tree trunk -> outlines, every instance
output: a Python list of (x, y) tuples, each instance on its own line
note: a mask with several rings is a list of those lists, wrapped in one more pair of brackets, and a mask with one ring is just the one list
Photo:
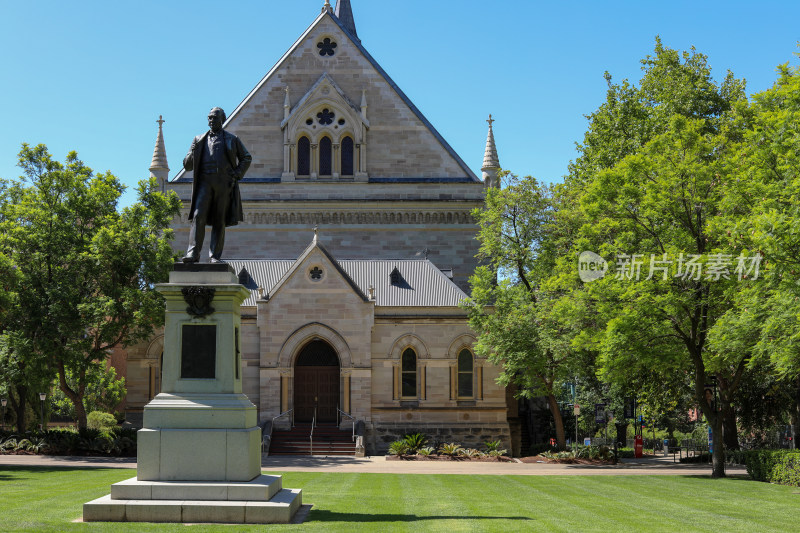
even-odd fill
[[(74, 405), (75, 409), (75, 415), (78, 429), (83, 429), (87, 427), (87, 415), (82, 401), (84, 395), (82, 394), (84, 387), (79, 387), (79, 392), (73, 391), (69, 386), (66, 380), (65, 368), (63, 363), (59, 361), (58, 365), (59, 387), (60, 389)], [(83, 374), (85, 376), (85, 370)]]
[(722, 432), (722, 413), (717, 411), (712, 398), (706, 398), (705, 384), (706, 380), (705, 369), (701, 359), (698, 355), (695, 359), (695, 398), (710, 427), (712, 428), (712, 478), (719, 478), (725, 477), (725, 465), (724, 442)]
[(556, 430), (556, 437), (558, 448), (562, 450), (566, 449), (566, 441), (564, 425), (557, 399), (552, 393), (547, 396), (550, 409), (553, 416)]
[(792, 418), (792, 421), (794, 428), (793, 442), (796, 449), (800, 449), (800, 376), (798, 376), (796, 384), (797, 384), (795, 400), (794, 411)]
[(722, 433), (722, 417), (718, 415), (714, 417), (714, 420), (712, 427), (712, 445), (713, 449), (712, 456), (712, 478), (721, 478), (725, 477), (725, 460), (724, 441)]
[(724, 445), (727, 450), (737, 450), (740, 448), (738, 438), (738, 433), (737, 429), (735, 411), (732, 405), (729, 403), (722, 402), (722, 410), (720, 414), (722, 415), (722, 430)]
[(12, 395), (11, 400), (12, 407), (16, 414), (16, 424), (18, 433), (24, 433), (27, 429), (26, 419), (27, 397), (28, 391), (26, 386), (22, 385), (16, 385), (17, 399), (15, 399)]
[(624, 423), (615, 423), (616, 431), (615, 440), (618, 444), (619, 448), (627, 447), (627, 433), (628, 423), (626, 422)]

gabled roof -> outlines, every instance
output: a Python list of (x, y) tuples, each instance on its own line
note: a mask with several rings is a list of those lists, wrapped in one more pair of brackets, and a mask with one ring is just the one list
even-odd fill
[[(315, 251), (320, 252), (331, 264), (338, 272), (341, 277), (350, 285), (356, 295), (364, 301), (369, 301), (367, 296), (341, 267), (339, 264), (331, 255), (319, 242), (316, 235), (312, 242), (300, 256), (289, 267), (286, 271), (274, 285), (268, 289), (262, 285), (267, 291), (265, 294), (272, 296), (279, 291), (282, 287), (303, 264), (310, 255)], [(253, 271), (244, 264), (241, 268), (233, 267), (238, 274), (243, 267), (251, 272)]]
[[(397, 260), (332, 260), (346, 279), (353, 283), (360, 295), (369, 294), (370, 286), (374, 287), (376, 306), (381, 307), (456, 307), (468, 296), (428, 259), (401, 259)], [(247, 287), (263, 287), (266, 294), (273, 294), (284, 280), (290, 276), (301, 262), (301, 258), (297, 260), (227, 260), (237, 273), (245, 268), (251, 279)], [(251, 296), (243, 302), (243, 306), (255, 306), (258, 298), (258, 292), (251, 289)], [(396, 268), (402, 276), (402, 283), (393, 285), (390, 280), (390, 274)]]
[[(329, 17), (341, 29), (343, 33), (353, 44), (414, 114), (455, 161), (464, 172), (466, 177), (473, 182), (480, 183), (481, 181), (448, 143), (364, 47), (359, 39), (351, 33), (346, 24), (331, 12), (323, 10), (320, 14), (261, 80), (248, 94), (227, 118), (225, 125), (229, 124), (242, 110), (267, 82), (283, 65), (294, 52), (307, 38), (314, 29), (325, 17)], [(183, 168), (172, 181), (179, 182), (186, 172)], [(248, 181), (246, 176), (243, 181)]]

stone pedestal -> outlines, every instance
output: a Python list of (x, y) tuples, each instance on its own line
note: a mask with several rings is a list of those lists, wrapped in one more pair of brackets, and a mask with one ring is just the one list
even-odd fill
[(280, 476), (261, 476), (261, 431), (257, 423), (256, 408), (242, 392), (240, 341), (241, 322), (240, 305), (249, 294), (227, 264), (177, 264), (168, 283), (156, 287), (166, 298), (165, 338), (162, 373), (162, 391), (144, 409), (143, 429), (137, 435), (137, 478), (112, 485), (111, 494), (84, 505), (84, 521), (97, 521), (266, 523), (290, 521), (302, 502), (301, 490), (282, 489)]

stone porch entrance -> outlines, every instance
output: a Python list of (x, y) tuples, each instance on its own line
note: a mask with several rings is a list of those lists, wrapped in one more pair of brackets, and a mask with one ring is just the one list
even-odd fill
[(316, 406), (317, 422), (326, 423), (337, 422), (337, 408), (339, 408), (340, 388), (340, 363), (337, 353), (331, 345), (322, 340), (313, 340), (303, 347), (296, 360), (294, 372), (294, 410), (296, 423), (311, 422), (314, 416), (314, 411)]

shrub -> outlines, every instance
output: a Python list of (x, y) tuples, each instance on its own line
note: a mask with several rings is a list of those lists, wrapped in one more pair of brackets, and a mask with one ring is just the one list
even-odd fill
[(71, 429), (55, 429), (44, 431), (28, 432), (22, 437), (12, 435), (6, 438), (0, 439), (0, 452), (9, 453), (24, 451), (40, 454), (65, 455), (113, 455), (136, 456), (136, 430), (118, 428), (107, 433), (94, 429), (87, 429), (78, 431)]
[(507, 450), (505, 449), (499, 449), (495, 450), (488, 451), (488, 455), (492, 457), (499, 457), (503, 456), (507, 454)]
[(432, 447), (428, 446), (429, 447), (423, 447), (418, 450), (418, 454), (424, 456), (429, 456), (436, 450)]
[(535, 443), (530, 446), (529, 453), (530, 456), (536, 456), (541, 454), (544, 452), (552, 452), (556, 451), (556, 447), (555, 447), (548, 443)]
[(618, 448), (617, 453), (618, 458), (634, 458), (635, 456), (635, 450), (632, 448), (622, 447), (624, 448)]
[(549, 459), (562, 460), (569, 460), (575, 458), (575, 452), (571, 451), (565, 451), (551, 452), (547, 451), (542, 453), (541, 456)]
[(485, 444), (488, 452), (499, 450), (502, 443), (499, 439), (495, 441), (485, 441)]
[(50, 445), (49, 453), (57, 455), (72, 455), (76, 453), (80, 446), (81, 438), (77, 432), (70, 430), (50, 430), (45, 437)]
[(770, 482), (775, 483), (793, 486), (800, 487), (800, 453), (783, 453), (773, 469)]
[(454, 443), (446, 443), (441, 445), (440, 450), (439, 450), (441, 454), (450, 456), (451, 458), (459, 454), (463, 450), (458, 444)]
[(408, 444), (403, 440), (395, 441), (390, 444), (388, 452), (390, 455), (394, 455), (399, 456), (408, 454), (409, 452)]
[(130, 427), (126, 428), (121, 427), (117, 426), (111, 432), (113, 436), (123, 437), (127, 438), (131, 440), (135, 443), (137, 440), (137, 436), (138, 430)]
[(111, 414), (99, 411), (92, 411), (87, 417), (87, 427), (91, 429), (96, 429), (102, 431), (108, 431), (116, 427), (117, 423), (115, 417)]
[(78, 430), (78, 436), (83, 440), (92, 440), (100, 437), (103, 433), (100, 429), (88, 428), (82, 428)]
[(413, 434), (408, 434), (403, 438), (403, 442), (405, 442), (408, 448), (407, 453), (414, 454), (427, 443), (427, 438), (423, 434), (419, 433)]
[(80, 446), (81, 450), (88, 455), (105, 455), (114, 453), (112, 440), (108, 436), (102, 435), (93, 439), (81, 439)]
[(755, 480), (796, 486), (800, 486), (800, 452), (792, 450), (745, 450), (734, 455), (735, 459), (744, 463), (751, 478)]
[(486, 454), (475, 449), (469, 448), (467, 449), (462, 449), (460, 455), (461, 455), (468, 458), (476, 458), (481, 457)]

